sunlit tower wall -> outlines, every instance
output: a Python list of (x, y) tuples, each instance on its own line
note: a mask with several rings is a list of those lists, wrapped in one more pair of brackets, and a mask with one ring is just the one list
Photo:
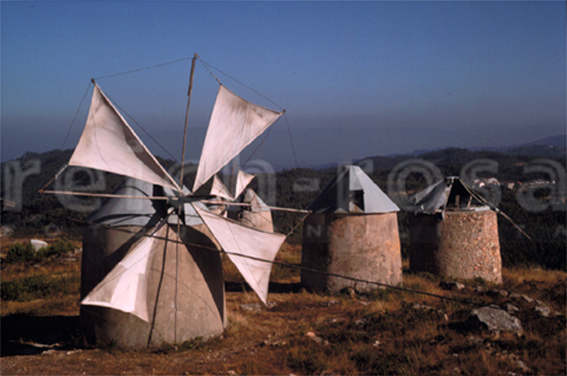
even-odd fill
[[(362, 282), (371, 281), (389, 285), (399, 285), (402, 281), (402, 262), (397, 217), (398, 208), (358, 166), (345, 166), (308, 207), (313, 213), (309, 214), (304, 221), (302, 256), (301, 282), (304, 287), (318, 291), (337, 292), (347, 287), (355, 288), (358, 292), (379, 288), (377, 284)], [(359, 281), (339, 277), (336, 275), (347, 276)]]
[(418, 272), (428, 272), (436, 275), (456, 278), (469, 279), (481, 278), (487, 281), (500, 284), (502, 280), (502, 265), (498, 230), (497, 213), (484, 203), (476, 199), (470, 188), (458, 178), (450, 177), (416, 195), (416, 205), (418, 209), (411, 219), (409, 252), (410, 270)]

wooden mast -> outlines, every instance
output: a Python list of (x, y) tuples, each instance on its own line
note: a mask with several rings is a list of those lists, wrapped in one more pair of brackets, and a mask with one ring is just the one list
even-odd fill
[(190, 74), (189, 86), (188, 91), (188, 99), (186, 111), (184, 130), (183, 144), (182, 151), (181, 167), (180, 174), (180, 180), (181, 192), (183, 195), (183, 189), (184, 167), (185, 157), (188, 120), (190, 105), (193, 83), (193, 79), (196, 59), (199, 57), (196, 52), (192, 60), (192, 64)]
[[(188, 93), (188, 100), (186, 110), (184, 129), (181, 164), (180, 177), (181, 196), (184, 196), (183, 191), (184, 168), (186, 147), (187, 130), (188, 126), (188, 120), (191, 98), (193, 83), (193, 79), (196, 60), (199, 54), (195, 53), (192, 62), (190, 74)], [(177, 343), (177, 314), (178, 276), (179, 254), (179, 242), (176, 245), (176, 267), (175, 290), (174, 298), (175, 300), (174, 333), (174, 342)], [(180, 201), (178, 208), (177, 232), (178, 239), (180, 235), (181, 217), (184, 213), (183, 209), (184, 205), (183, 201)]]

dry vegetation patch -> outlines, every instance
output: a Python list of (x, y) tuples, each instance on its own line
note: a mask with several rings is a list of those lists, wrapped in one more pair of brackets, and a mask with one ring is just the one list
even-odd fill
[[(43, 296), (14, 300), (2, 299), (2, 374), (87, 374), (96, 375), (119, 374), (129, 375), (152, 374), (352, 374), (436, 375), (521, 374), (562, 375), (566, 369), (565, 272), (526, 269), (504, 269), (504, 285), (496, 286), (479, 281), (461, 281), (466, 287), (452, 292), (439, 287), (441, 280), (433, 275), (405, 273), (402, 288), (459, 299), (447, 300), (402, 290), (379, 289), (366, 293), (347, 291), (334, 295), (317, 294), (298, 289), (299, 275), (298, 270), (274, 265), (271, 282), (280, 290), (269, 294), (270, 308), (259, 305), (260, 301), (242, 282), (239, 275), (225, 259), (225, 278), (240, 288), (227, 289), (228, 328), (221, 337), (207, 340), (198, 339), (174, 346), (127, 351), (110, 346), (87, 345), (78, 330), (79, 260), (67, 261), (72, 255), (47, 260), (35, 265), (4, 265), (2, 272), (2, 288), (7, 283), (22, 283), (33, 276), (57, 285), (65, 285), (64, 289), (47, 291)], [(524, 332), (521, 336), (508, 333), (470, 332), (462, 324), (476, 304), (485, 305), (496, 304), (502, 307), (509, 303), (518, 307), (514, 315), (521, 319)], [(277, 259), (290, 264), (300, 263), (300, 246), (286, 244)], [(545, 318), (534, 309), (539, 302), (550, 307), (551, 315)], [(509, 292), (529, 298), (511, 298)]]

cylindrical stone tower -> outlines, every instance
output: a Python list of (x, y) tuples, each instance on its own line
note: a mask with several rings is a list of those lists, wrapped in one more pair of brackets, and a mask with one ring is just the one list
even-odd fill
[(319, 291), (337, 292), (346, 287), (351, 287), (358, 291), (370, 290), (379, 287), (375, 284), (370, 284), (333, 276), (326, 273), (342, 275), (362, 280), (378, 282), (389, 285), (397, 285), (402, 282), (402, 265), (397, 217), (397, 212), (378, 214), (311, 214), (305, 219), (304, 224), (302, 258), (302, 266), (324, 272), (320, 273), (305, 270), (301, 270), (301, 282), (305, 287)]
[(410, 246), (409, 250), (410, 270), (415, 271), (423, 271), (438, 275), (467, 279), (482, 278), (489, 282), (502, 283), (501, 258), (497, 219), (497, 214), (486, 206), (469, 211), (460, 210), (450, 211), (445, 211), (442, 220), (440, 215), (418, 214), (412, 220), (410, 231)]
[(337, 176), (329, 183), (308, 207), (313, 213), (308, 215), (304, 222), (302, 257), (301, 284), (307, 288), (334, 293), (346, 287), (351, 287), (361, 291), (379, 288), (377, 284), (362, 282), (367, 281), (390, 285), (396, 285), (402, 282), (402, 261), (397, 219), (398, 208), (358, 166), (346, 166), (339, 169)]
[(481, 197), (457, 177), (449, 177), (417, 195), (415, 207), (418, 208), (411, 219), (409, 253), (410, 271), (429, 272), (436, 275), (467, 279), (481, 278), (489, 282), (502, 283), (501, 258), (497, 218), (497, 213), (491, 209)]

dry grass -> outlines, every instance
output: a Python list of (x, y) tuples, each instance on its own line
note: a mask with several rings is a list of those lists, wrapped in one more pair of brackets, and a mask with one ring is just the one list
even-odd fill
[(0, 305), (2, 316), (14, 314), (51, 315), (78, 315), (80, 280), (80, 255), (71, 255), (67, 257), (47, 260), (35, 265), (12, 264), (4, 265), (2, 269), (1, 282), (4, 290), (10, 285), (23, 286), (30, 277), (48, 287), (47, 292), (38, 291), (35, 295), (23, 291), (16, 300), (1, 300)]
[[(223, 336), (206, 341), (195, 340), (188, 343), (154, 349), (126, 351), (111, 347), (96, 348), (84, 344), (75, 328), (78, 311), (78, 285), (73, 288), (76, 292), (23, 302), (2, 301), (3, 322), (16, 323), (8, 332), (10, 338), (3, 338), (3, 346), (9, 341), (21, 342), (21, 346), (30, 341), (40, 342), (60, 331), (66, 335), (55, 339), (64, 349), (39, 356), (6, 356), (2, 358), (2, 374), (88, 374), (95, 375), (118, 374), (226, 374), (231, 371), (237, 374), (307, 374), (480, 375), (505, 375), (509, 373), (550, 375), (564, 374), (566, 367), (565, 291), (566, 272), (519, 269), (504, 270), (503, 286), (488, 286), (522, 294), (540, 300), (563, 315), (544, 318), (533, 312), (533, 303), (516, 303), (521, 310), (517, 315), (522, 321), (525, 333), (521, 336), (506, 333), (468, 332), (459, 325), (474, 307), (463, 302), (444, 300), (429, 296), (391, 289), (378, 289), (368, 293), (327, 295), (310, 293), (304, 290), (293, 293), (270, 293), (268, 300), (277, 304), (271, 308), (254, 311), (242, 309), (241, 304), (260, 302), (250, 291), (232, 291), (227, 292), (228, 327)], [(511, 300), (505, 296), (474, 293), (471, 288), (481, 281), (463, 281), (470, 287), (462, 291), (445, 291), (439, 288), (440, 278), (425, 274), (412, 274), (405, 272), (403, 287), (450, 297), (469, 300), (484, 304), (504, 304)], [(2, 281), (16, 281), (32, 274), (62, 276), (79, 275), (79, 261), (66, 262), (56, 259), (36, 267), (11, 265), (3, 270)], [(272, 281), (284, 284), (295, 284), (300, 281), (297, 271), (274, 266)], [(277, 260), (289, 263), (300, 263), (300, 246), (285, 245)], [(225, 278), (232, 282), (242, 281), (229, 262), (225, 261)], [(42, 325), (46, 336), (35, 335), (34, 326)], [(530, 370), (523, 370), (517, 363), (522, 361)], [(416, 308), (415, 303), (433, 308)]]
[[(299, 269), (275, 264), (273, 265), (270, 279), (272, 282), (283, 283), (299, 283)], [(295, 265), (299, 265), (301, 262), (301, 245), (291, 245), (285, 242), (277, 255), (275, 261), (281, 263)], [(231, 262), (226, 254), (222, 254), (223, 269), (224, 281), (240, 283), (245, 282), (242, 276), (238, 271), (234, 264)]]

